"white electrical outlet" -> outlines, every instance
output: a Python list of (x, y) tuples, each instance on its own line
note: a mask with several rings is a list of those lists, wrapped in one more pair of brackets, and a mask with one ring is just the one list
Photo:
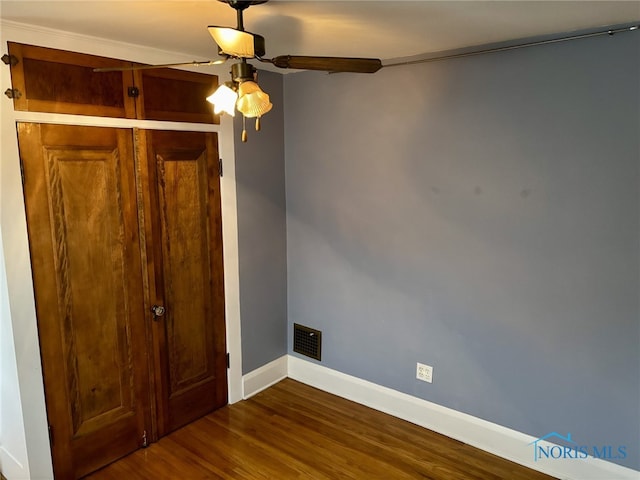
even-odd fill
[(416, 378), (425, 382), (432, 383), (433, 367), (431, 366), (420, 363), (417, 363)]

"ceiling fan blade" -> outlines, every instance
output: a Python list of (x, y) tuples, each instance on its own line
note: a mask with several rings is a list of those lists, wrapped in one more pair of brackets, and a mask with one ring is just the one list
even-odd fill
[(382, 66), (381, 59), (365, 58), (331, 57), (303, 56), (283, 55), (285, 56), (279, 56), (267, 61), (280, 68), (286, 68), (306, 70), (315, 70), (331, 72), (376, 73)]
[(174, 67), (185, 66), (207, 66), (223, 64), (227, 61), (227, 58), (217, 60), (199, 61), (154, 65), (135, 65), (127, 67), (110, 67), (94, 68), (93, 71), (96, 72), (131, 71), (136, 70), (145, 70)]

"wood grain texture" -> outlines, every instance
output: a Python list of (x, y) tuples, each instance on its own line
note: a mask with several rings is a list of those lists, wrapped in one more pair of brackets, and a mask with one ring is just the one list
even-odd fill
[(91, 480), (189, 479), (238, 479), (243, 480), (266, 479), (386, 479), (477, 480), (553, 480), (549, 476), (526, 468), (415, 425), (291, 380), (287, 379), (245, 401), (225, 407), (169, 435), (150, 447), (139, 451), (87, 477)]
[(166, 307), (166, 315), (154, 322), (153, 335), (156, 346), (154, 376), (156, 391), (157, 433), (161, 436), (227, 403), (226, 362), (222, 243), (217, 144), (217, 135), (212, 133), (166, 131), (138, 131), (138, 139), (144, 141), (144, 174), (140, 176), (143, 188), (150, 193), (144, 197), (145, 239), (150, 299)]
[[(94, 72), (94, 68), (130, 68), (134, 63), (121, 60), (17, 43), (8, 42), (9, 52), (18, 59), (18, 63), (11, 67), (12, 87), (19, 90), (21, 95), (13, 101), (16, 110), (155, 120), (201, 123), (219, 123), (219, 115), (214, 115), (212, 105), (205, 99), (217, 89), (218, 77), (214, 75), (166, 68), (157, 70)], [(138, 97), (129, 95), (129, 87), (138, 87)]]
[(134, 177), (130, 168), (122, 168), (122, 162), (132, 157), (132, 139), (129, 131), (123, 129), (18, 123), (18, 133), (20, 152), (25, 178), (24, 189), (48, 419), (53, 434), (52, 449), (54, 468), (57, 478), (77, 478), (136, 449), (142, 442), (143, 432), (149, 428), (147, 365), (143, 306), (142, 273), (139, 252)]
[(218, 85), (218, 76), (167, 68), (162, 69), (146, 70), (135, 71), (136, 86), (139, 86), (141, 94), (138, 98), (138, 105), (139, 117), (151, 120), (162, 120), (201, 123), (219, 123), (219, 115), (214, 115), (212, 105), (205, 99), (215, 91)]
[(93, 68), (106, 67), (127, 67), (132, 63), (108, 58), (53, 49), (9, 42), (9, 52), (18, 58), (18, 63), (11, 67), (12, 86), (21, 92), (20, 98), (14, 100), (14, 108), (18, 110), (128, 118), (136, 118), (136, 108), (134, 98), (127, 96), (127, 88), (134, 85), (133, 75), (131, 71), (101, 73), (93, 72)]

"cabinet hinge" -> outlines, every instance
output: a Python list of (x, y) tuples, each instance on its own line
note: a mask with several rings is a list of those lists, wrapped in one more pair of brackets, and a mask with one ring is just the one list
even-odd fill
[(19, 59), (15, 56), (10, 54), (4, 54), (1, 58), (2, 62), (7, 65), (14, 66), (18, 64), (19, 63)]
[(8, 98), (13, 99), (19, 99), (22, 95), (22, 93), (17, 89), (8, 88), (4, 93)]
[(230, 368), (230, 354), (228, 353), (226, 353), (226, 364), (227, 368)]
[(144, 449), (145, 448), (148, 446), (147, 433), (145, 429), (143, 432), (141, 445)]
[(139, 96), (140, 93), (138, 87), (132, 86), (133, 87), (128, 87), (127, 92), (128, 96), (131, 97), (135, 98)]
[(219, 176), (222, 177), (223, 175), (223, 162), (221, 158), (219, 158), (219, 166), (218, 164), (219, 170)]
[(51, 425), (48, 425), (48, 433), (51, 447), (52, 446), (54, 445), (54, 437), (53, 430)]

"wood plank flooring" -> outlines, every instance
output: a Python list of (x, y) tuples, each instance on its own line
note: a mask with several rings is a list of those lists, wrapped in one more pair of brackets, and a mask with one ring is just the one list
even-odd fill
[(138, 451), (85, 478), (92, 480), (170, 480), (238, 479), (243, 480), (265, 479), (274, 480), (297, 479), (351, 479), (512, 480), (548, 480), (552, 478), (404, 421), (291, 380), (286, 379), (248, 400), (225, 407), (169, 435), (147, 448)]

